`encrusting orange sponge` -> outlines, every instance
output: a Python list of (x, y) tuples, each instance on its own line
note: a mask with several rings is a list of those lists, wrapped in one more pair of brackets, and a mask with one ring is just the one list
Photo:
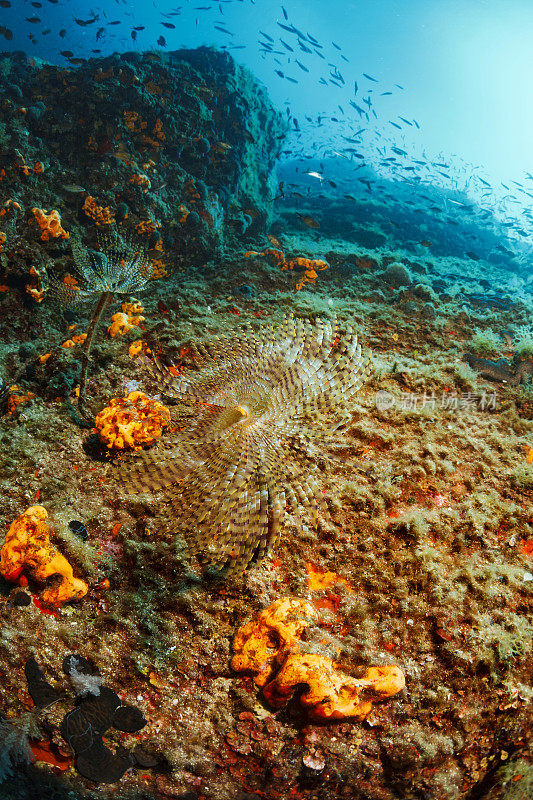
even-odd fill
[(24, 394), (20, 394), (20, 388), (16, 385), (12, 385), (8, 390), (7, 410), (9, 414), (13, 414), (18, 406), (22, 403), (34, 398), (35, 394), (29, 391)]
[(43, 506), (33, 506), (29, 508), (12, 523), (0, 552), (0, 572), (7, 581), (17, 582), (24, 571), (36, 581), (45, 581), (52, 576), (62, 576), (61, 582), (44, 590), (41, 597), (43, 603), (57, 608), (69, 601), (81, 599), (89, 589), (85, 582), (73, 576), (73, 570), (66, 558), (50, 544), (50, 529), (46, 521), (48, 514)]
[(305, 284), (314, 282), (318, 276), (317, 271), (328, 269), (329, 265), (325, 260), (311, 259), (304, 257), (298, 257), (291, 259), (286, 259), (283, 252), (280, 250), (268, 248), (262, 252), (252, 251), (245, 252), (244, 257), (257, 256), (267, 257), (271, 264), (279, 266), (284, 270), (292, 270), (299, 267), (305, 271), (296, 284), (296, 290), (302, 289)]
[(297, 646), (300, 636), (313, 619), (317, 619), (317, 612), (309, 602), (295, 598), (281, 598), (265, 609), (239, 630), (233, 642), (234, 654), (231, 665), (235, 671), (243, 671), (256, 673), (254, 680), (257, 686), (264, 686), (269, 679), (281, 652), (284, 657), (291, 648)]
[(299, 638), (307, 626), (317, 619), (317, 612), (309, 602), (295, 598), (281, 598), (255, 616), (237, 632), (233, 645), (235, 653), (230, 664), (235, 671), (252, 673), (257, 686), (262, 687), (264, 697), (274, 708), (281, 708), (289, 701), (298, 687), (303, 685), (308, 687), (299, 700), (315, 722), (344, 719), (364, 719), (371, 712), (373, 702), (392, 696), (405, 687), (405, 675), (399, 667), (391, 665), (369, 667), (361, 678), (355, 678), (338, 670), (336, 663), (326, 656), (300, 652)]
[(263, 694), (271, 706), (280, 708), (288, 702), (298, 686), (305, 685), (309, 688), (300, 697), (301, 704), (307, 709), (309, 717), (316, 721), (347, 719), (363, 720), (371, 712), (373, 702), (387, 698), (402, 690), (405, 685), (405, 677), (400, 667), (389, 665), (368, 668), (362, 678), (358, 679), (337, 670), (337, 665), (329, 658), (316, 654), (290, 653), (273, 680), (263, 687)]
[(139, 325), (146, 319), (141, 313), (145, 310), (139, 300), (122, 303), (122, 312), (117, 312), (111, 317), (112, 323), (108, 330), (109, 334), (113, 338), (118, 334), (124, 334), (128, 332), (134, 327)]
[(53, 210), (46, 214), (42, 209), (36, 208), (32, 208), (31, 210), (39, 227), (41, 230), (41, 240), (47, 241), (51, 238), (69, 238), (69, 233), (62, 228), (59, 214), (57, 210)]
[(147, 344), (142, 340), (136, 340), (129, 345), (128, 352), (130, 356), (134, 357), (142, 353), (147, 355), (151, 354), (151, 351)]
[(103, 409), (97, 416), (95, 420), (95, 425), (101, 441), (110, 449), (139, 449), (144, 445), (149, 445), (162, 435), (162, 429), (170, 423), (170, 412), (165, 406), (138, 391), (133, 391), (125, 398), (115, 398), (110, 401), (110, 405)]

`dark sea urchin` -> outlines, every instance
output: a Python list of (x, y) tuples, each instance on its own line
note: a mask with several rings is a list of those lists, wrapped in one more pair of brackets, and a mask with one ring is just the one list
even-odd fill
[(190, 347), (197, 368), (177, 375), (156, 363), (157, 378), (163, 395), (180, 401), (179, 433), (168, 452), (147, 452), (121, 464), (119, 473), (122, 484), (136, 492), (170, 485), (171, 531), (186, 540), (191, 554), (197, 554), (202, 563), (226, 574), (241, 574), (252, 561), (259, 561), (278, 538), (286, 504), (293, 509), (305, 504), (316, 508), (319, 487), (313, 476), (305, 473), (291, 456), (291, 441), (305, 433), (312, 416), (330, 410), (341, 401), (348, 401), (360, 387), (368, 372), (368, 359), (363, 358), (357, 338), (350, 328), (342, 335), (335, 321), (304, 321), (288, 316), (279, 327), (264, 326), (259, 333), (241, 331)]

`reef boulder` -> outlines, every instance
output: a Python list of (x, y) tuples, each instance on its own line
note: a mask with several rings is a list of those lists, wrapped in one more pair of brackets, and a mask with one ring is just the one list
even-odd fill
[[(0, 166), (5, 197), (18, 199), (16, 205), (1, 212), (7, 253), (12, 238), (23, 236), (36, 252), (43, 247), (32, 209), (60, 218), (63, 229), (76, 235), (126, 216), (142, 235), (160, 231), (166, 260), (173, 265), (199, 263), (220, 251), (228, 238), (262, 231), (270, 217), (274, 193), (273, 170), (286, 128), (284, 117), (272, 107), (266, 92), (246, 69), (236, 64), (229, 54), (204, 47), (193, 50), (182, 49), (164, 54), (151, 52), (118, 55), (88, 60), (76, 67), (66, 68), (27, 59), (21, 52), (5, 56), (0, 77), (0, 92), (4, 123), (1, 132), (2, 155)], [(48, 237), (44, 245), (49, 255), (65, 251), (61, 239)], [(234, 219), (247, 221), (235, 226)], [(37, 107), (40, 113), (27, 113)]]

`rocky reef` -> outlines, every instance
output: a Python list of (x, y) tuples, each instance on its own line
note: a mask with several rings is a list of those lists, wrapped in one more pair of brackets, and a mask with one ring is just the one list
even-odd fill
[[(263, 230), (271, 214), (272, 172), (282, 143), (285, 122), (273, 108), (265, 92), (246, 70), (236, 65), (228, 54), (205, 48), (160, 54), (131, 52), (92, 60), (75, 69), (38, 63), (22, 54), (4, 55), (0, 62), (0, 88), (3, 114), (0, 129), (0, 175), (3, 200), (2, 219), (4, 267), (8, 256), (8, 272), (18, 274), (31, 264), (37, 269), (49, 257), (57, 258), (66, 252), (66, 235), (86, 235), (88, 228), (126, 218), (147, 236), (161, 229), (163, 261), (174, 269), (222, 251), (230, 237)], [(57, 212), (60, 228), (47, 234), (30, 209), (37, 208), (43, 213)]]
[[(225, 53), (204, 49), (167, 54), (127, 53), (63, 69), (16, 54), (1, 59), (0, 280), (0, 563), (0, 776), (10, 800), (258, 800), (262, 798), (313, 800), (521, 800), (531, 794), (531, 588), (533, 584), (533, 425), (531, 301), (512, 269), (493, 264), (488, 295), (486, 265), (452, 254), (436, 256), (407, 229), (373, 229), (368, 199), (350, 199), (358, 228), (352, 236), (326, 198), (273, 208), (272, 180), (285, 123), (256, 82)], [(334, 405), (309, 401), (285, 429), (288, 450), (267, 464), (276, 480), (262, 478), (256, 513), (280, 481), (274, 516), (268, 509), (268, 556), (235, 579), (213, 582), (200, 573), (187, 547), (187, 520), (176, 530), (185, 497), (201, 524), (212, 484), (221, 508), (243, 512), (242, 473), (256, 458), (265, 421), (243, 404), (226, 409), (215, 392), (251, 390), (254, 365), (260, 390), (251, 392), (263, 417), (273, 403), (283, 414), (290, 388), (331, 384), (320, 359), (296, 359), (291, 384), (271, 356), (275, 336), (289, 316), (300, 346), (304, 330), (318, 330), (328, 358), (351, 369), (339, 344), (356, 334), (371, 357), (371, 373), (358, 393), (339, 391)], [(196, 424), (208, 473), (195, 452), (175, 457), (186, 490), (166, 493), (164, 459)], [(78, 413), (81, 355), (98, 295), (107, 297), (87, 374), (87, 417)], [(130, 462), (152, 465), (150, 491), (136, 493), (119, 478)], [(140, 261), (128, 238), (129, 271), (117, 245), (106, 249), (106, 240), (128, 229), (142, 244)], [(202, 405), (185, 405), (164, 392), (174, 384)], [(230, 461), (219, 441), (249, 425), (250, 436), (235, 436)], [(204, 375), (201, 364), (217, 353), (226, 371)], [(216, 540), (217, 507), (207, 533)], [(269, 367), (280, 386), (265, 385)], [(280, 354), (295, 350), (278, 337)]]

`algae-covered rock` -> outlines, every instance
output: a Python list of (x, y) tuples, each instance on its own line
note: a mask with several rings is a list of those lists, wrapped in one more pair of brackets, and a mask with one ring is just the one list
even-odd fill
[(381, 276), (388, 284), (396, 288), (399, 288), (403, 286), (409, 286), (412, 282), (412, 278), (408, 269), (400, 263), (392, 263), (384, 270)]
[[(26, 242), (25, 263), (39, 263), (37, 252), (44, 249), (52, 258), (68, 252), (68, 235), (90, 236), (93, 228), (126, 218), (146, 238), (159, 231), (162, 241), (161, 260), (165, 266), (198, 263), (224, 247), (227, 235), (238, 236), (249, 229), (254, 233), (263, 230), (270, 217), (273, 192), (272, 174), (287, 124), (252, 75), (225, 53), (206, 47), (195, 50), (179, 50), (168, 53), (129, 53), (88, 60), (76, 69), (49, 65), (31, 66), (21, 53), (5, 57), (11, 67), (0, 74), (6, 152), (2, 160), (4, 197), (16, 199), (3, 214), (6, 253), (15, 239)], [(34, 208), (44, 217), (51, 214), (61, 220), (64, 237), (43, 236), (31, 216)], [(246, 225), (225, 224), (245, 214)]]

